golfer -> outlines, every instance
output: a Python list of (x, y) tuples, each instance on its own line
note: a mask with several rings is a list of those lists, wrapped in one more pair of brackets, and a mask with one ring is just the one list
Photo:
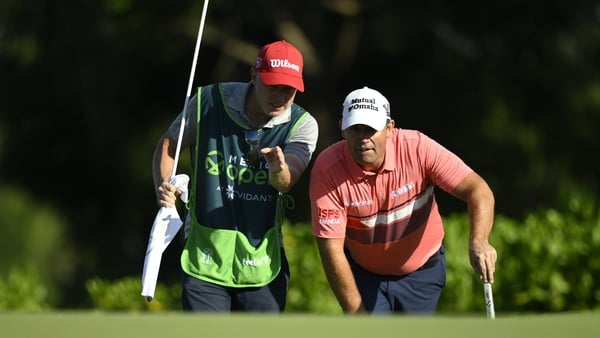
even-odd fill
[(191, 149), (191, 181), (183, 234), (185, 242), (181, 256), (182, 278), (182, 306), (185, 311), (226, 312), (236, 311), (255, 312), (284, 312), (290, 274), (283, 244), (281, 229), (289, 191), (308, 166), (318, 138), (318, 125), (313, 116), (294, 102), (297, 92), (304, 92), (303, 71), (303, 60), (300, 50), (282, 39), (262, 46), (250, 72), (250, 81), (220, 83), (201, 86), (190, 100), (187, 111), (181, 113), (158, 142), (153, 159), (153, 173), (158, 203), (161, 207), (171, 207), (181, 192), (169, 183), (182, 117), (185, 123), (181, 147)]
[(488, 241), (494, 218), (494, 197), (489, 185), (457, 156), (421, 132), (396, 128), (390, 116), (390, 103), (379, 91), (365, 87), (353, 91), (345, 98), (340, 124), (343, 140), (329, 146), (318, 155), (311, 171), (309, 191), (311, 203), (312, 230), (317, 242), (323, 266), (331, 288), (345, 313), (400, 313), (426, 315), (433, 314), (446, 281), (445, 253), (443, 245), (444, 229), (435, 196), (435, 187), (439, 188), (466, 202), (470, 221), (469, 253), (472, 266), (483, 281), (493, 282), (497, 252)]

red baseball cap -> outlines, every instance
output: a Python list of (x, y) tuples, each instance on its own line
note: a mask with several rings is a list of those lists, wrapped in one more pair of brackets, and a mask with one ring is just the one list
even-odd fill
[(281, 40), (263, 46), (260, 50), (256, 59), (255, 68), (260, 74), (262, 82), (268, 85), (284, 85), (292, 87), (302, 92), (304, 91), (304, 85), (302, 76), (303, 66), (303, 60), (302, 55), (299, 50), (289, 43), (283, 40)]

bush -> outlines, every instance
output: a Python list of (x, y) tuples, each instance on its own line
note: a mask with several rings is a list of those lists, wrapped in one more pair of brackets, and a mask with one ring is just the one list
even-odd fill
[[(520, 222), (501, 216), (497, 216), (490, 240), (499, 252), (495, 275), (494, 298), (497, 312), (555, 312), (600, 309), (600, 259), (600, 214), (596, 205), (595, 199), (574, 194), (567, 199), (567, 210), (562, 213), (553, 209), (541, 209), (531, 213)], [(448, 281), (440, 302), (439, 311), (458, 312), (484, 311), (483, 289), (468, 260), (468, 229), (469, 225), (467, 215), (459, 214), (445, 218), (446, 237), (445, 241), (448, 264)]]
[[(555, 210), (540, 210), (529, 215), (521, 222), (497, 215), (490, 241), (498, 250), (494, 289), (494, 298), (497, 312), (504, 313), (537, 312), (555, 312), (600, 309), (600, 259), (600, 219), (598, 210), (581, 201), (573, 200), (567, 212), (561, 214)], [(327, 282), (309, 224), (284, 225), (284, 238), (291, 270), (291, 279), (286, 312), (304, 312), (340, 315), (341, 311)], [(446, 232), (447, 284), (442, 294), (438, 309), (438, 313), (484, 313), (485, 309), (482, 284), (470, 265), (468, 257), (469, 224), (467, 214), (455, 214), (444, 218)], [(141, 286), (139, 277), (110, 282), (95, 278), (86, 284), (94, 308), (109, 310), (151, 311), (180, 310), (180, 287), (158, 284), (155, 299), (149, 303), (140, 296)]]
[(112, 282), (107, 281), (97, 278), (90, 280), (86, 283), (86, 288), (91, 298), (93, 308), (102, 310), (121, 311), (148, 311), (152, 312), (181, 309), (179, 298), (180, 300), (181, 287), (177, 285), (170, 287), (157, 283), (154, 300), (148, 302), (145, 297), (141, 297), (141, 278), (128, 277)]
[[(540, 209), (529, 214), (521, 222), (497, 214), (490, 241), (498, 250), (494, 289), (494, 298), (497, 312), (504, 313), (577, 311), (586, 310), (600, 310), (600, 250), (600, 215), (594, 197), (572, 194), (565, 201), (566, 210)], [(294, 225), (285, 224), (283, 230), (291, 272), (291, 279), (286, 312), (302, 312), (336, 314), (342, 313), (324, 275), (310, 224), (299, 223)], [(447, 284), (441, 296), (438, 313), (483, 313), (485, 309), (482, 283), (471, 268), (468, 257), (469, 222), (466, 214), (454, 214), (444, 217), (446, 236), (444, 240), (447, 262)], [(169, 286), (159, 283), (156, 290), (156, 298), (148, 303), (141, 295), (141, 277), (137, 276), (111, 281), (95, 278), (88, 281), (86, 287), (91, 299), (91, 307), (103, 310), (152, 311), (180, 310), (180, 285)], [(48, 291), (38, 275), (37, 262), (26, 268), (13, 268), (4, 280), (0, 278), (0, 309), (49, 309)]]
[(25, 310), (44, 309), (60, 303), (61, 299), (60, 286), (72, 280), (77, 264), (77, 259), (69, 242), (66, 220), (50, 205), (39, 201), (22, 189), (16, 186), (6, 186), (0, 183), (0, 227), (2, 231), (0, 238), (0, 309), (21, 309)]
[(31, 265), (27, 265), (23, 267), (13, 267), (7, 275), (6, 279), (0, 278), (0, 310), (42, 311), (50, 309), (50, 305), (48, 302), (48, 289), (41, 281), (40, 277), (36, 269)]

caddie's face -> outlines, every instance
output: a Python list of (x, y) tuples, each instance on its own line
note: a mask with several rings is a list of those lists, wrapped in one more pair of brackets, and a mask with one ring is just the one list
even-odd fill
[(291, 106), (294, 101), (297, 89), (289, 86), (279, 85), (271, 86), (264, 84), (260, 78), (260, 72), (255, 72), (254, 77), (255, 93), (257, 102), (266, 116), (274, 117), (280, 115)]
[(351, 126), (341, 132), (354, 159), (363, 170), (375, 172), (381, 167), (384, 161), (386, 148), (387, 138), (391, 136), (392, 130), (394, 124), (394, 120), (389, 120), (383, 130), (378, 131), (366, 125), (359, 124)]

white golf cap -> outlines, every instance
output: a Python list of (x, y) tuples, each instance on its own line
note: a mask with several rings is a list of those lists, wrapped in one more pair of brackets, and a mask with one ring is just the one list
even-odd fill
[(343, 103), (342, 126), (342, 131), (351, 126), (358, 124), (366, 125), (378, 131), (382, 130), (390, 118), (390, 105), (387, 99), (378, 91), (365, 86), (361, 89), (357, 89), (348, 94)]

